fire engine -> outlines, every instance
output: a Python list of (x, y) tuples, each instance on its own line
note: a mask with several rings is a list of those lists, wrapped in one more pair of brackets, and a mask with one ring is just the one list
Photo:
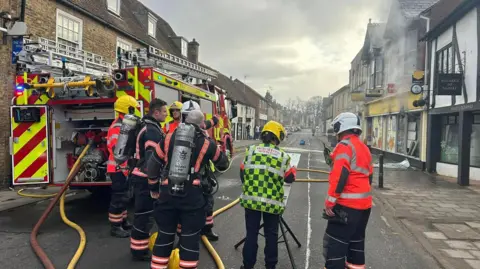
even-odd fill
[[(139, 104), (134, 114), (141, 116), (147, 113), (150, 101), (155, 98), (160, 98), (170, 104), (176, 101), (194, 100), (199, 103), (208, 120), (214, 115), (219, 115), (220, 121), (216, 128), (208, 132), (226, 153), (233, 154), (232, 139), (230, 135), (230, 119), (236, 116), (235, 101), (228, 99), (225, 91), (208, 82), (217, 76), (214, 71), (153, 47), (131, 51), (124, 51), (118, 48), (116, 64), (107, 63), (102, 56), (57, 43), (49, 39), (38, 38), (38, 40), (24, 39), (24, 47), (17, 57), (17, 72), (11, 108), (11, 124), (10, 153), (12, 157), (12, 177), (13, 185), (47, 184), (54, 185), (63, 185), (70, 170), (89, 140), (93, 140), (95, 144), (81, 161), (81, 169), (71, 184), (72, 187), (96, 190), (98, 186), (109, 186), (111, 182), (105, 172), (108, 153), (106, 146), (106, 136), (109, 126), (116, 116), (112, 106), (117, 98), (123, 95), (132, 95)], [(192, 84), (195, 79), (196, 85)]]

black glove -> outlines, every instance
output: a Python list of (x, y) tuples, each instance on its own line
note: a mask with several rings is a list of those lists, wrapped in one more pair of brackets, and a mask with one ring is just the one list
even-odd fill
[(344, 211), (340, 209), (336, 208), (334, 208), (333, 211), (336, 214), (333, 216), (329, 216), (325, 213), (325, 209), (323, 212), (322, 217), (327, 220), (330, 221), (341, 224), (347, 224), (348, 222), (348, 214)]

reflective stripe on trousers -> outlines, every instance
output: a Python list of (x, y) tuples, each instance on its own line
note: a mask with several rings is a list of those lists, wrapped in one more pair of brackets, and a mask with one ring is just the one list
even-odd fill
[(241, 194), (240, 198), (244, 200), (249, 200), (259, 202), (261, 202), (273, 205), (284, 207), (286, 205), (282, 202), (280, 202), (275, 200), (262, 197), (246, 195), (245, 194)]

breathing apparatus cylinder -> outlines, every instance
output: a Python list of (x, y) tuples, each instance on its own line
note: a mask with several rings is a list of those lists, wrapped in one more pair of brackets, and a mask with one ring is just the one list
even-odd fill
[(174, 147), (172, 153), (172, 157), (170, 161), (170, 164), (168, 176), (169, 181), (174, 187), (173, 189), (177, 191), (182, 190), (183, 192), (183, 183), (189, 180), (190, 174), (191, 174), (190, 169), (194, 169), (191, 166), (191, 160), (193, 152), (193, 148), (195, 147), (194, 141), (195, 135), (195, 127), (189, 124), (181, 123), (177, 128), (175, 132), (175, 136)]
[(123, 117), (121, 128), (120, 126), (120, 133), (116, 144), (114, 150), (114, 159), (118, 164), (122, 164), (134, 155), (136, 149), (135, 145), (136, 139), (136, 135), (137, 126), (139, 125), (140, 119), (136, 116), (132, 114), (128, 114)]

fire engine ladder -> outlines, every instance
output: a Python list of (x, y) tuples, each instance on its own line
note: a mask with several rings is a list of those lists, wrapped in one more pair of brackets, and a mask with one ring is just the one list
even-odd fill
[(112, 64), (105, 61), (104, 57), (93, 53), (78, 49), (74, 47), (59, 43), (55, 41), (40, 37), (36, 40), (24, 38), (24, 43), (23, 50), (18, 54), (17, 63), (18, 69), (28, 72), (40, 72), (51, 73), (55, 76), (64, 76), (63, 64), (70, 72), (69, 76), (73, 72), (77, 76), (82, 76), (91, 75), (101, 77), (110, 76), (113, 69)]
[(166, 71), (204, 80), (210, 80), (217, 77), (217, 73), (209, 69), (193, 63), (189, 61), (149, 45), (148, 52), (146, 48), (139, 49), (132, 51), (127, 51), (126, 53), (122, 53), (121, 62), (126, 66), (131, 66), (135, 64), (133, 59), (135, 58), (140, 64), (151, 66), (154, 68), (164, 72)]

